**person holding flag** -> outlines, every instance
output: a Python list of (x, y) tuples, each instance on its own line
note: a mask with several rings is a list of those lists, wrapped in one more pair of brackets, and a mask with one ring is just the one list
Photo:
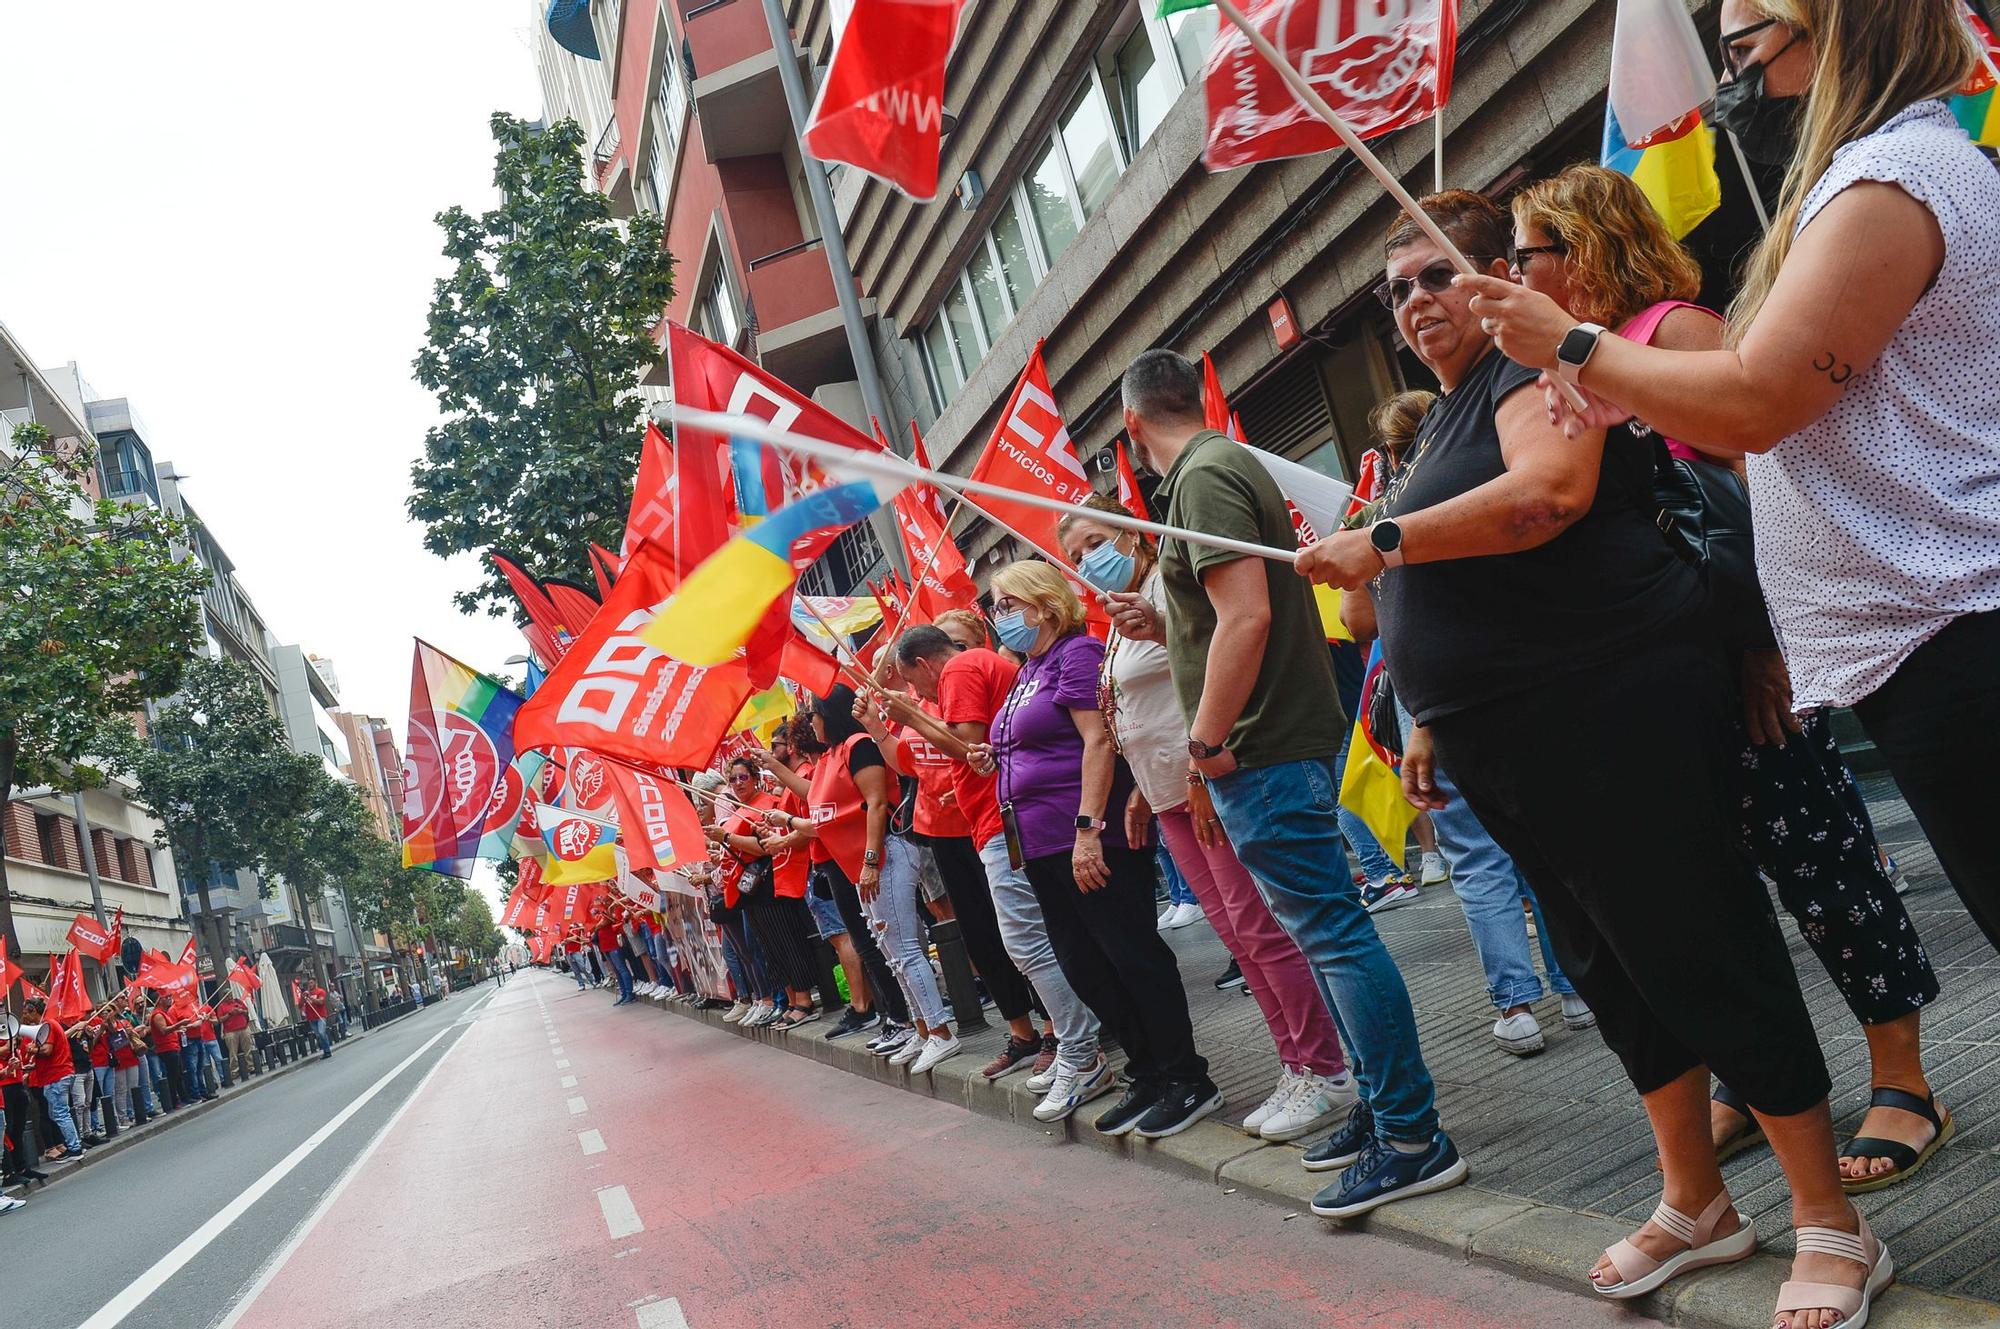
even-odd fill
[(237, 1082), (245, 1081), (255, 1074), (255, 1062), (248, 1004), (233, 981), (213, 1009), (219, 1022), (225, 1053), (225, 1068), (232, 1070)]
[(45, 995), (31, 995), (24, 1001), (23, 1012), (28, 1024), (38, 1026), (34, 1034), (25, 1040), (26, 1084), (30, 1091), (40, 1095), (64, 1147), (61, 1159), (72, 1161), (84, 1157), (86, 1151), (73, 1116), (70, 1083), (75, 1074), (75, 1063), (68, 1034), (48, 1010), (49, 1000)]

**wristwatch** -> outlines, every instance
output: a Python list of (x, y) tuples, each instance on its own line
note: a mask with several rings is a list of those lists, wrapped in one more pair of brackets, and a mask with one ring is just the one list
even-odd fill
[(1107, 828), (1108, 824), (1103, 818), (1095, 817), (1079, 814), (1075, 819), (1075, 828), (1079, 830), (1094, 830), (1101, 831)]
[(1221, 755), (1225, 749), (1225, 744), (1207, 744), (1190, 734), (1187, 746), (1188, 755), (1196, 761), (1210, 760)]
[(881, 861), (881, 855), (879, 851), (870, 849), (864, 851), (863, 860), (865, 866), (879, 866)]
[(1580, 375), (1597, 348), (1600, 339), (1607, 331), (1603, 326), (1584, 322), (1570, 331), (1558, 346), (1558, 373), (1562, 380), (1572, 386), (1579, 386)]
[(1402, 551), (1403, 532), (1398, 522), (1391, 518), (1382, 518), (1368, 528), (1370, 543), (1381, 558), (1385, 568), (1401, 567), (1405, 561)]

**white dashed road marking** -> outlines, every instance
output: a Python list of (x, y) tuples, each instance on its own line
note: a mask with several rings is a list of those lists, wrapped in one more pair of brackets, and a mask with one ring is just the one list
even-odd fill
[(571, 1115), (579, 1115), (587, 1110), (585, 1099), (580, 1096), (572, 1096), (567, 1101), (568, 1109)]
[(611, 1238), (616, 1239), (631, 1236), (644, 1230), (644, 1226), (640, 1219), (625, 1187), (620, 1185), (597, 1190), (596, 1194)]
[(582, 1153), (587, 1156), (593, 1155), (604, 1152), (607, 1148), (600, 1131), (593, 1129), (579, 1133), (578, 1137)]
[(636, 1315), (638, 1329), (689, 1329), (688, 1322), (676, 1298), (666, 1298), (637, 1308)]
[(560, 1087), (565, 1088), (572, 1088), (576, 1087), (577, 1079), (574, 1075), (560, 1077)]

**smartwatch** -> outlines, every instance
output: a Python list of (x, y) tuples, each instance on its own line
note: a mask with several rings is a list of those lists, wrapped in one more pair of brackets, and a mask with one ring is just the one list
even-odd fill
[(1107, 828), (1108, 824), (1103, 818), (1087, 816), (1079, 814), (1075, 819), (1075, 829), (1080, 830), (1094, 830), (1101, 831)]
[(871, 850), (864, 850), (863, 861), (865, 866), (879, 866), (881, 862), (881, 855), (879, 851), (870, 849)]
[(1225, 749), (1225, 744), (1207, 745), (1190, 734), (1187, 746), (1188, 755), (1196, 761), (1210, 760), (1221, 755)]
[(1580, 386), (1580, 376), (1599, 344), (1599, 340), (1607, 331), (1602, 325), (1583, 323), (1570, 331), (1558, 347), (1558, 373), (1562, 380), (1573, 387)]
[(1391, 518), (1382, 518), (1368, 528), (1370, 543), (1381, 558), (1386, 569), (1403, 566), (1405, 560), (1402, 550), (1403, 533), (1398, 522)]

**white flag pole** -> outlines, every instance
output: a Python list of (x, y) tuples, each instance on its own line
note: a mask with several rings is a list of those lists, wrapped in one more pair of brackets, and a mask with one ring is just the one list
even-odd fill
[[(1353, 128), (1324, 101), (1306, 78), (1279, 53), (1269, 40), (1247, 20), (1233, 0), (1215, 0), (1216, 7), (1247, 39), (1260, 56), (1274, 68), (1296, 96), (1334, 131), (1345, 147), (1355, 155), (1428, 238), (1442, 250), (1462, 273), (1476, 276), (1479, 271), (1418, 204), (1392, 172), (1367, 148)], [(1574, 409), (1581, 413), (1589, 408), (1578, 389), (1558, 378), (1556, 385)]]
[(1445, 108), (1441, 103), (1432, 118), (1434, 129), (1434, 170), (1435, 192), (1442, 193), (1446, 188), (1445, 159), (1445, 129), (1444, 120)]
[(972, 494), (995, 496), (1025, 506), (1064, 515), (1080, 513), (1100, 524), (1293, 565), (1297, 552), (1131, 517), (1127, 514), (1081, 508), (1077, 504), (920, 467), (891, 453), (871, 453), (782, 430), (753, 417), (690, 409), (674, 403), (661, 403), (653, 408), (654, 419), (712, 433), (752, 439), (837, 465), (845, 471), (906, 484), (924, 481), (964, 501), (978, 513), (1030, 545), (1037, 543), (967, 498)]
[(1719, 131), (1727, 138), (1747, 187), (1752, 204), (1764, 232), (1769, 234), (1773, 223), (1748, 159), (1735, 135), (1726, 131)]

